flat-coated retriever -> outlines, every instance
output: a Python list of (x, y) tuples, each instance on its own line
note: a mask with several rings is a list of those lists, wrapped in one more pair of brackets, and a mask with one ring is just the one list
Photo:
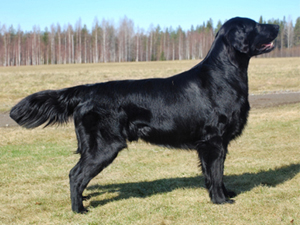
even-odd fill
[(223, 182), (223, 170), (229, 142), (240, 135), (247, 121), (249, 111), (247, 71), (250, 57), (269, 52), (274, 49), (273, 41), (278, 34), (279, 26), (275, 25), (259, 24), (252, 20), (245, 18), (233, 18), (225, 23), (218, 32), (210, 50), (205, 59), (193, 68), (180, 74), (163, 79), (126, 80), (78, 86), (59, 90), (48, 90), (35, 93), (25, 98), (12, 108), (10, 115), (18, 124), (27, 128), (34, 128), (47, 122), (46, 126), (57, 123), (67, 123), (70, 117), (74, 118), (75, 128), (78, 144), (77, 153), (81, 153), (81, 159), (69, 173), (72, 210), (76, 212), (85, 212), (82, 193), (90, 181), (116, 158), (119, 152), (127, 146), (126, 140), (135, 141), (141, 138), (147, 142), (172, 148), (192, 149), (197, 151), (211, 201), (218, 204), (235, 202), (231, 198), (235, 196), (234, 192), (227, 190)]

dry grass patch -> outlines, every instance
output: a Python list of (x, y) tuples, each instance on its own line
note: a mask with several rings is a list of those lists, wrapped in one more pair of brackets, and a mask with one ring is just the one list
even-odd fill
[(300, 58), (254, 58), (250, 60), (249, 72), (249, 85), (250, 93), (255, 94), (260, 94), (277, 91), (300, 91)]
[(243, 135), (231, 144), (225, 170), (225, 180), (229, 188), (237, 191), (236, 203), (232, 205), (211, 205), (207, 192), (204, 187), (204, 180), (199, 170), (197, 157), (194, 151), (170, 150), (140, 142), (130, 144), (128, 149), (123, 150), (113, 164), (106, 169), (91, 182), (84, 194), (92, 197), (84, 204), (89, 206), (90, 212), (86, 215), (79, 215), (71, 212), (69, 195), (68, 172), (75, 164), (80, 156), (72, 154), (76, 149), (76, 143), (73, 126), (57, 127), (42, 129), (27, 130), (18, 128), (0, 128), (0, 185), (1, 189), (0, 196), (2, 203), (0, 207), (0, 223), (9, 224), (167, 224), (288, 224), (300, 224), (300, 156), (299, 149), (300, 125), (299, 104), (263, 109), (256, 109), (251, 111), (248, 125)]

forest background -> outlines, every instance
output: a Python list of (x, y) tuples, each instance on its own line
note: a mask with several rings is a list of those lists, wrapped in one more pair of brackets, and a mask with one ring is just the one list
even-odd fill
[[(116, 26), (113, 21), (104, 19), (100, 22), (96, 17), (90, 30), (83, 24), (79, 18), (74, 27), (70, 24), (62, 26), (58, 23), (50, 26), (42, 30), (37, 26), (33, 26), (32, 30), (25, 32), (21, 30), (20, 25), (16, 30), (12, 25), (0, 24), (0, 66), (40, 65), (45, 64), (69, 64), (111, 62), (147, 61), (170, 60), (202, 59), (208, 51), (214, 39), (215, 35), (223, 23), (219, 20), (215, 27), (212, 18), (200, 25), (190, 27), (190, 29), (184, 30), (179, 26), (175, 29), (171, 27), (167, 28), (162, 28), (159, 26), (150, 25), (147, 31), (143, 28), (135, 27), (132, 20), (124, 16)], [(297, 18), (295, 25), (291, 19), (282, 18), (284, 20), (276, 19), (264, 20), (262, 15), (258, 22), (276, 24), (280, 25), (280, 32), (275, 42), (276, 48), (274, 51), (261, 57), (300, 57), (300, 17)]]

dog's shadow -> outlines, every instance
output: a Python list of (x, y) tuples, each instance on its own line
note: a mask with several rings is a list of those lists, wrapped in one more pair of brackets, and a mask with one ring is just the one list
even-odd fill
[[(154, 195), (170, 192), (176, 189), (205, 188), (203, 176), (195, 176), (197, 177), (181, 178), (172, 178), (141, 182), (129, 183), (113, 184), (101, 186), (102, 185), (94, 185), (87, 188), (92, 193), (86, 197), (89, 199), (93, 197), (101, 195), (108, 192), (111, 193), (118, 193), (115, 197), (108, 199), (97, 201), (91, 201), (90, 204), (93, 207), (101, 206), (113, 201), (128, 199), (133, 197), (138, 198), (145, 198)], [(293, 164), (265, 171), (261, 171), (257, 173), (246, 173), (239, 175), (234, 175), (224, 176), (224, 181), (229, 190), (235, 191), (238, 195), (244, 192), (250, 191), (252, 189), (257, 186), (262, 185), (274, 187), (291, 179), (300, 172), (300, 164)]]

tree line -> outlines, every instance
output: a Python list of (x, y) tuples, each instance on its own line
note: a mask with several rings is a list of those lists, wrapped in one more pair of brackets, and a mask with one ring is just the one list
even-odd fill
[[(76, 22), (75, 26), (68, 24), (63, 27), (59, 24), (52, 24), (49, 29), (47, 26), (43, 31), (37, 26), (33, 26), (32, 30), (25, 32), (21, 30), (20, 26), (16, 29), (12, 26), (0, 25), (0, 66), (6, 66), (34, 65), (51, 64), (95, 63), (104, 62), (154, 61), (161, 60), (169, 60), (202, 59), (206, 55), (214, 39), (216, 33), (223, 24), (220, 20), (214, 28), (212, 18), (197, 27), (191, 26), (189, 30), (184, 30), (179, 26), (175, 29), (171, 27), (162, 29), (159, 25), (155, 26), (151, 25), (147, 31), (141, 28), (134, 26), (134, 22), (126, 16), (119, 21), (118, 27), (112, 21), (103, 19), (100, 23), (96, 17), (91, 30), (81, 23), (81, 18)], [(265, 57), (300, 57), (300, 17), (298, 17), (294, 26), (291, 19), (278, 20), (273, 19), (266, 21), (261, 17), (258, 22), (277, 24), (280, 26), (280, 32), (276, 41), (276, 49)]]

